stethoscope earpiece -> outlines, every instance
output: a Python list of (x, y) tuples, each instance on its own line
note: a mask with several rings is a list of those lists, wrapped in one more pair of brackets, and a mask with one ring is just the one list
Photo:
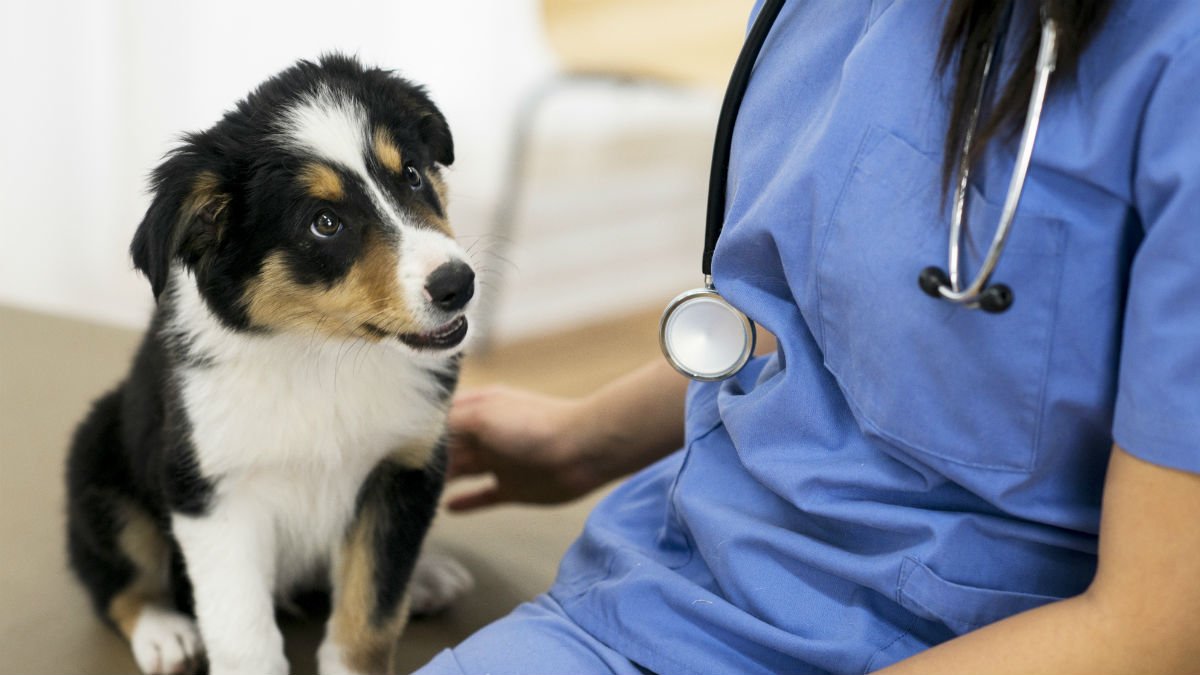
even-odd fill
[(941, 268), (934, 266), (930, 266), (923, 269), (919, 276), (918, 281), (920, 288), (928, 295), (936, 299), (940, 299), (942, 297), (940, 288), (944, 287), (948, 287), (950, 283), (948, 275)]
[(1002, 313), (1011, 307), (1014, 299), (1014, 295), (1010, 287), (1004, 284), (995, 284), (987, 287), (980, 295), (978, 302), (980, 308), (989, 313)]
[[(1013, 305), (1014, 295), (1010, 287), (1005, 284), (993, 284), (984, 288), (970, 304), (963, 304), (967, 307), (977, 307), (989, 313), (1001, 313), (1007, 310)], [(918, 283), (922, 291), (931, 297), (939, 299), (947, 297), (944, 292), (952, 292), (949, 275), (939, 267), (930, 266), (923, 269), (918, 278)]]

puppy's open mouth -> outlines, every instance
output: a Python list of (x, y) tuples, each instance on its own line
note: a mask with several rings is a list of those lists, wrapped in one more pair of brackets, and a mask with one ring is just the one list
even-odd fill
[(366, 324), (366, 328), (371, 332), (380, 337), (394, 338), (415, 349), (427, 349), (432, 350), (452, 348), (460, 344), (464, 339), (468, 331), (468, 323), (465, 317), (460, 317), (432, 331), (424, 333), (402, 333), (398, 334), (390, 333), (372, 324)]

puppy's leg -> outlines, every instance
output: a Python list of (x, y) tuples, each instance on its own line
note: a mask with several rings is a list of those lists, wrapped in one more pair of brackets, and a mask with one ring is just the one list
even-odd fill
[(135, 593), (117, 595), (110, 606), (110, 612), (121, 631), (129, 641), (138, 667), (148, 675), (180, 675), (198, 672), (203, 659), (201, 640), (195, 622), (190, 618), (168, 607), (160, 601), (150, 600)]
[(444, 453), (439, 447), (428, 467), (410, 468), (398, 458), (384, 460), (374, 469), (360, 490), (355, 516), (335, 557), (333, 609), (318, 656), (321, 675), (392, 673), (397, 641), (407, 622), (409, 611), (408, 585), (416, 564), (422, 541), (432, 520), (443, 483)]
[[(128, 641), (139, 669), (148, 675), (177, 675), (196, 672), (202, 660), (202, 646), (194, 620), (173, 608), (169, 600), (168, 580), (170, 552), (164, 537), (150, 517), (138, 508), (123, 500), (112, 501), (116, 515), (114, 548), (104, 555), (99, 551), (72, 551), (77, 566), (87, 557), (88, 573), (82, 574), (98, 605), (103, 606), (104, 614)], [(73, 549), (86, 547), (86, 540), (73, 532), (71, 545)], [(116, 583), (93, 583), (103, 578), (121, 580)]]
[(211, 675), (286, 675), (288, 667), (283, 651), (282, 635), (275, 623), (273, 593), (275, 566), (274, 524), (247, 499), (227, 497), (216, 502), (212, 511), (202, 516), (189, 516), (177, 513), (172, 516), (174, 534), (179, 543), (193, 588), (197, 621), (206, 647)]
[(121, 390), (116, 390), (101, 398), (76, 431), (69, 458), (67, 476), (68, 550), (71, 566), (90, 595), (97, 612), (111, 623), (128, 641), (139, 669), (149, 675), (191, 673), (198, 669), (202, 660), (202, 647), (194, 621), (177, 609), (171, 598), (180, 595), (186, 579), (171, 580), (172, 562), (178, 562), (168, 543), (163, 525), (133, 498), (136, 488), (121, 458), (120, 415)]
[(417, 617), (434, 615), (448, 608), (455, 600), (471, 590), (474, 586), (474, 580), (469, 571), (453, 558), (443, 554), (425, 551), (421, 554), (413, 572), (408, 591), (411, 615)]

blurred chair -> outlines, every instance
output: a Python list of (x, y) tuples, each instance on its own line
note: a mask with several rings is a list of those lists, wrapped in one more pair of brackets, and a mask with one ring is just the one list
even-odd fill
[[(539, 190), (529, 166), (544, 125), (543, 114), (554, 101), (575, 93), (602, 91), (633, 104), (638, 96), (649, 91), (670, 97), (680, 106), (702, 106), (701, 114), (712, 123), (691, 124), (693, 131), (687, 142), (694, 147), (682, 157), (692, 185), (687, 200), (695, 200), (695, 214), (703, 214), (703, 182), (720, 93), (737, 56), (752, 0), (542, 0), (541, 15), (546, 38), (558, 63), (548, 76), (525, 92), (515, 114), (500, 193), (490, 224), (494, 255), (503, 261), (517, 237), (521, 209), (538, 202)], [(595, 124), (577, 134), (608, 134), (616, 152), (623, 141), (653, 132), (644, 118), (624, 120), (629, 125)], [(496, 317), (506, 284), (503, 275), (493, 272), (486, 311), (480, 318), (485, 350), (493, 341)], [(693, 226), (698, 255), (702, 220), (696, 219)], [(613, 194), (600, 202), (617, 203), (623, 195)], [(675, 208), (664, 194), (663, 210)], [(569, 153), (571, 147), (555, 148)], [(623, 106), (615, 114), (627, 112)]]

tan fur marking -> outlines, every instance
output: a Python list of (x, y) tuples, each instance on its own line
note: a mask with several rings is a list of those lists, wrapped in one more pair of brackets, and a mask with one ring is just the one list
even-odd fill
[(433, 453), (438, 446), (443, 433), (443, 420), (438, 419), (435, 424), (431, 424), (428, 429), (422, 430), (419, 439), (402, 447), (390, 453), (389, 458), (392, 462), (404, 468), (414, 470), (423, 469), (428, 466), (432, 460)]
[(300, 175), (300, 180), (312, 197), (327, 201), (341, 201), (345, 196), (343, 182), (337, 172), (326, 164), (312, 162), (305, 166)]
[(117, 509), (123, 521), (118, 537), (118, 546), (123, 554), (135, 565), (135, 575), (133, 581), (110, 600), (106, 613), (126, 638), (130, 639), (144, 606), (151, 602), (161, 602), (166, 595), (168, 548), (164, 538), (152, 520), (140, 509), (128, 503), (122, 503)]
[(117, 627), (120, 632), (127, 640), (131, 640), (133, 632), (141, 613), (147, 602), (146, 598), (137, 592), (123, 591), (113, 597), (109, 604), (107, 611), (109, 617)]
[(200, 171), (194, 179), (191, 192), (182, 205), (180, 215), (184, 222), (200, 221), (205, 226), (199, 227), (179, 228), (180, 233), (187, 233), (184, 241), (175, 241), (172, 245), (186, 248), (190, 254), (202, 256), (197, 266), (203, 270), (212, 260), (209, 255), (224, 235), (223, 231), (225, 222), (224, 213), (230, 202), (230, 196), (220, 191), (220, 178), (212, 171)]
[(265, 259), (257, 278), (248, 284), (244, 300), (249, 317), (255, 325), (279, 329), (304, 329), (346, 337), (358, 337), (374, 341), (381, 339), (364, 328), (364, 322), (369, 322), (390, 333), (409, 332), (416, 329), (411, 310), (406, 304), (397, 278), (398, 256), (393, 247), (372, 231), (367, 231), (362, 256), (339, 282), (328, 288), (321, 284), (309, 285), (297, 283), (281, 254), (274, 254)]
[(354, 671), (368, 673), (393, 673), (396, 644), (408, 621), (408, 603), (407, 598), (400, 604), (394, 616), (382, 626), (374, 625), (370, 619), (376, 596), (374, 585), (375, 560), (370, 538), (375, 526), (375, 514), (368, 509), (360, 517), (343, 547), (335, 593), (335, 602), (331, 619), (332, 636), (341, 651), (346, 664)]
[(122, 510), (124, 523), (118, 539), (120, 548), (135, 565), (141, 575), (153, 576), (162, 572), (166, 569), (168, 552), (167, 543), (149, 516), (136, 507), (127, 504)]
[(430, 180), (438, 197), (443, 209), (447, 208), (449, 204), (448, 195), (446, 185), (440, 171), (435, 168), (428, 172)]
[(401, 171), (403, 164), (401, 153), (386, 130), (378, 126), (375, 130), (373, 140), (373, 146), (375, 154), (380, 163), (390, 171), (397, 173)]
[(185, 214), (189, 217), (204, 215), (208, 219), (214, 221), (228, 205), (230, 197), (220, 191), (220, 178), (214, 173), (210, 171), (201, 171), (195, 177), (190, 195), (184, 207)]
[(441, 205), (443, 216), (438, 216), (431, 211), (428, 215), (429, 220), (435, 227), (449, 236), (454, 237), (454, 232), (448, 220), (444, 215), (448, 212), (449, 205), (447, 188), (441, 173), (435, 167), (428, 172), (428, 179), (436, 194)]

